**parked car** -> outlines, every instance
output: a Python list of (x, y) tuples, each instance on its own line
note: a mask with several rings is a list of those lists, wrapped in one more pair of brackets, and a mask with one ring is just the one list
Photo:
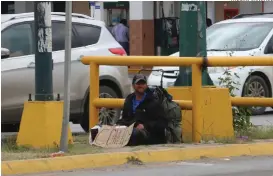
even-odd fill
[[(1, 86), (2, 92), (1, 100), (2, 128), (11, 125), (19, 126), (23, 108), (23, 103), (28, 100), (29, 94), (35, 95), (35, 54), (34, 47), (35, 43), (34, 36), (34, 13), (25, 13), (21, 14), (11, 14), (1, 15), (1, 66), (2, 82)], [(81, 56), (103, 56), (126, 55), (125, 51), (113, 37), (106, 27), (104, 22), (92, 19), (91, 17), (85, 15), (72, 13), (72, 35), (71, 66), (71, 87), (70, 91), (71, 99), (71, 121), (74, 123), (80, 123), (84, 130), (88, 132), (88, 108), (89, 101), (88, 97), (89, 93), (89, 66), (83, 65), (80, 61)], [(53, 72), (53, 88), (55, 99), (60, 93), (60, 99), (63, 100), (64, 90), (64, 58), (65, 32), (65, 13), (51, 13), (52, 23), (52, 57), (54, 65)], [(131, 86), (128, 75), (128, 66), (100, 66), (100, 97), (107, 98), (122, 98), (127, 96), (130, 92)], [(119, 117), (120, 110), (114, 109), (108, 109), (102, 108), (100, 112), (100, 120), (107, 124), (112, 123)]]
[[(241, 56), (272, 56), (273, 60), (273, 17), (259, 17), (261, 18), (250, 16), (252, 17), (247, 17), (222, 21), (215, 24), (208, 28), (207, 29), (207, 52), (208, 56), (228, 56), (232, 57)], [(273, 66), (254, 66), (252, 67), (210, 67), (208, 70), (210, 76), (216, 86), (221, 86), (219, 77), (225, 78), (224, 72), (227, 68), (232, 76), (232, 80), (235, 82), (238, 89), (233, 92), (236, 96), (272, 97), (273, 87)], [(179, 67), (153, 67), (154, 70), (162, 69), (170, 71), (164, 74), (163, 79), (163, 86), (166, 87), (173, 85), (179, 73)], [(148, 79), (148, 85), (160, 85), (161, 72), (157, 71), (152, 71)], [(252, 115), (264, 114), (266, 107), (252, 107)], [(179, 52), (170, 55), (173, 56), (179, 56)], [(235, 73), (240, 77), (236, 77)]]

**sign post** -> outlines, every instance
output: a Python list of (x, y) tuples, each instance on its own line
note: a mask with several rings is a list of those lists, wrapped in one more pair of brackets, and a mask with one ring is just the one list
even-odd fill
[(66, 15), (65, 34), (65, 58), (64, 77), (64, 101), (63, 118), (62, 129), (60, 145), (60, 150), (64, 152), (68, 152), (68, 132), (69, 126), (70, 106), (70, 86), (71, 58), (71, 45), (72, 25), (72, 1), (66, 1)]

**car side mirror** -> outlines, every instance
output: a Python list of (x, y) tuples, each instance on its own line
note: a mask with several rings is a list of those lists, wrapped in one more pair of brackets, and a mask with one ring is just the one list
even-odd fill
[(3, 48), (1, 48), (1, 59), (9, 58), (10, 57), (10, 53), (9, 49)]

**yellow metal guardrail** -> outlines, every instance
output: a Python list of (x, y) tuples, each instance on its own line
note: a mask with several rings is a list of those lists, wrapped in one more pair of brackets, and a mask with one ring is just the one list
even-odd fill
[[(112, 108), (122, 108), (125, 99), (113, 99), (99, 98), (99, 65), (107, 65), (130, 66), (192, 66), (192, 101), (174, 100), (179, 103), (182, 108), (187, 109), (192, 109), (192, 123), (193, 141), (198, 142), (200, 141), (200, 137), (197, 132), (200, 131), (202, 123), (198, 118), (201, 114), (201, 103), (202, 73), (202, 66), (206, 60), (205, 65), (209, 67), (240, 66), (273, 66), (273, 57), (209, 57), (206, 59), (199, 57), (181, 57), (159, 56), (84, 56), (81, 60), (82, 63), (86, 65), (90, 65), (90, 86), (89, 121), (89, 126), (91, 127), (95, 126), (98, 122), (98, 112), (97, 108), (103, 107)], [(232, 105), (237, 106), (260, 106), (273, 107), (273, 98), (262, 98), (240, 97), (231, 97)]]

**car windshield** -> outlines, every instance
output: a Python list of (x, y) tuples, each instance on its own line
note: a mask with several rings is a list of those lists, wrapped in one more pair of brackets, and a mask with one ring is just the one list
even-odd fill
[(240, 22), (242, 23), (235, 22), (237, 23), (233, 23), (217, 24), (212, 26), (207, 29), (207, 50), (210, 51), (244, 51), (254, 49), (259, 47), (264, 40), (265, 38), (268, 34), (273, 28), (273, 23), (271, 22)]

